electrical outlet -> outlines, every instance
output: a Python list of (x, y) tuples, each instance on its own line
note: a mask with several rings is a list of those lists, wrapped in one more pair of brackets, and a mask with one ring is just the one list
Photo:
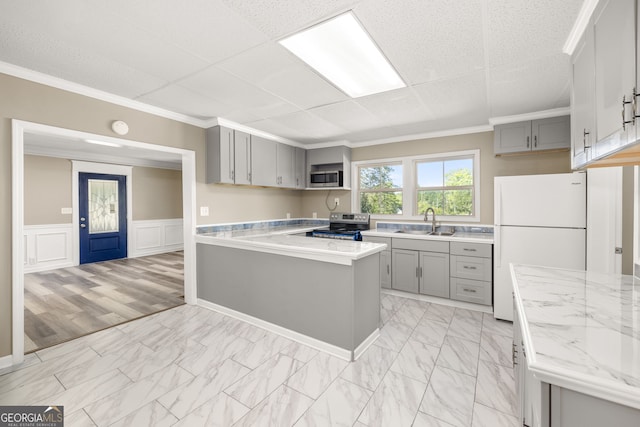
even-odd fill
[(72, 214), (73, 213), (72, 208), (61, 208), (61, 214), (66, 215)]
[(336, 206), (339, 206), (340, 200), (337, 196), (335, 199), (334, 197), (334, 202)]
[(207, 206), (203, 206), (205, 207), (200, 207), (200, 216), (209, 216), (209, 207)]
[(312, 216), (314, 219), (317, 218), (317, 212), (313, 212)]
[(286, 219), (291, 219), (291, 214), (287, 212), (286, 215)]

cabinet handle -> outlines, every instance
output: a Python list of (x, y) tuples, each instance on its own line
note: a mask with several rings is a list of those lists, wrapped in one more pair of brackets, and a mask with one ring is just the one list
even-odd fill
[(463, 251), (474, 252), (476, 252), (476, 249), (467, 248), (463, 248)]
[(390, 265), (387, 264), (386, 268), (387, 266), (387, 274), (390, 274)]
[(471, 266), (465, 265), (462, 267), (465, 269), (471, 270), (475, 270), (478, 269), (474, 266)]
[(467, 288), (463, 288), (463, 291), (471, 293), (475, 293), (478, 292), (474, 289)]
[(634, 122), (635, 118), (632, 120), (628, 121), (624, 120), (626, 119), (625, 112), (625, 106), (628, 104), (632, 103), (632, 101), (627, 101), (626, 99), (626, 95), (623, 95), (622, 106), (621, 110), (622, 122), (622, 126), (623, 130), (626, 130), (626, 125)]
[(530, 146), (530, 138), (528, 135), (526, 138), (526, 147), (529, 148)]
[(518, 365), (518, 363), (516, 361), (516, 355), (517, 353), (516, 346), (515, 342), (512, 342), (512, 362), (514, 366)]
[(585, 150), (589, 148), (591, 148), (591, 146), (586, 144), (588, 143), (585, 141), (587, 140), (587, 136), (590, 135), (590, 131), (589, 133), (586, 129), (586, 127), (583, 131), (583, 150)]
[(537, 147), (537, 135), (534, 135), (534, 147)]

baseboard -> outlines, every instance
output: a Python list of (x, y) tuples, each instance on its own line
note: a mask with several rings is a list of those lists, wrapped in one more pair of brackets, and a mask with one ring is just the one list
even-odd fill
[(6, 356), (0, 357), (0, 369), (8, 368), (9, 367), (13, 365), (13, 357), (12, 355), (8, 355)]
[(24, 271), (25, 274), (52, 270), (72, 267), (76, 265), (72, 262), (66, 262), (62, 263), (59, 263), (43, 265), (27, 266), (25, 264)]
[(381, 293), (422, 301), (459, 308), (482, 312), (485, 313), (492, 314), (493, 310), (492, 306), (489, 306), (453, 300), (447, 298), (435, 297), (421, 294), (417, 294), (390, 289), (382, 288)]
[(353, 359), (354, 361), (358, 359), (378, 338), (380, 335), (380, 331), (378, 327), (353, 351)]
[(203, 307), (229, 316), (282, 336), (307, 346), (330, 354), (346, 361), (351, 361), (353, 356), (352, 351), (338, 347), (334, 345), (316, 339), (297, 332), (231, 309), (202, 299), (198, 299), (198, 305)]
[(173, 246), (165, 246), (161, 248), (146, 250), (135, 251), (134, 253), (129, 255), (128, 258), (133, 258), (149, 256), (178, 251), (184, 250), (184, 245), (175, 245)]

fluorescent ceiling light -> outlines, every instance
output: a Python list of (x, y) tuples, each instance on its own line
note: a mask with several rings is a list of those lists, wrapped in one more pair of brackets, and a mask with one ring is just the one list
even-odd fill
[(405, 87), (407, 86), (352, 13), (348, 12), (283, 39), (278, 42), (305, 62), (340, 89), (350, 96), (354, 98)]
[(122, 145), (115, 143), (103, 141), (95, 140), (88, 140), (88, 139), (84, 141), (91, 144), (100, 145), (111, 147), (122, 147)]

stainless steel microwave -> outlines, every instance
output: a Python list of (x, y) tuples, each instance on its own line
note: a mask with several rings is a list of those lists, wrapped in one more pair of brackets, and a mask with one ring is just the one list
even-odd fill
[(315, 171), (310, 173), (310, 187), (343, 187), (343, 171)]

